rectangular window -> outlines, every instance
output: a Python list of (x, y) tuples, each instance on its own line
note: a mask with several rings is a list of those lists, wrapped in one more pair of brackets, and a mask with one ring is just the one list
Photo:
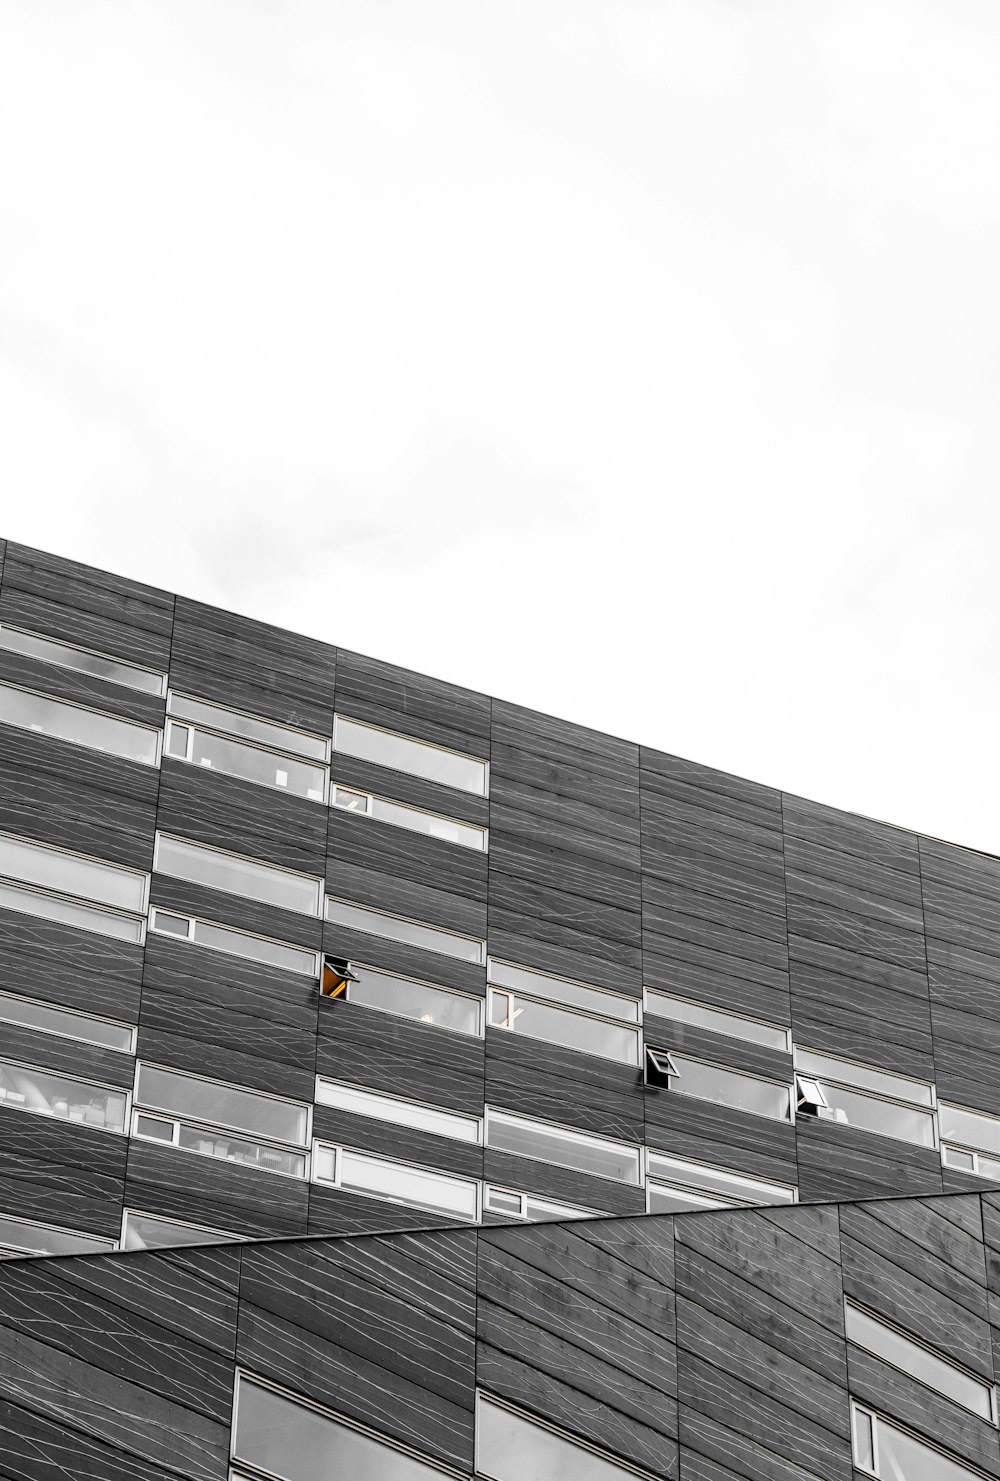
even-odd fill
[(211, 1127), (138, 1111), (134, 1111), (132, 1119), (131, 1135), (136, 1138), (156, 1142), (200, 1155), (207, 1156), (248, 1168), (300, 1179), (307, 1175), (307, 1159), (305, 1155), (282, 1146), (268, 1144)]
[(121, 1248), (127, 1250), (158, 1249), (240, 1241), (243, 1236), (159, 1216), (148, 1215), (134, 1210), (124, 1209)]
[(118, 1245), (112, 1240), (18, 1218), (0, 1213), (0, 1251), (3, 1255), (18, 1254), (57, 1255), (102, 1253), (114, 1250)]
[(116, 659), (23, 630), (11, 628), (4, 625), (0, 627), (0, 648), (73, 670), (161, 698), (166, 688), (166, 676)]
[(483, 1001), (415, 980), (391, 974), (369, 967), (351, 963), (351, 972), (356, 980), (347, 982), (346, 995), (348, 1001), (415, 1020), (424, 1023), (474, 1036), (483, 1036)]
[(849, 1300), (845, 1300), (846, 1335), (849, 1340), (920, 1382), (993, 1424), (997, 1423), (995, 1392), (992, 1386), (905, 1334), (899, 1329)]
[(141, 944), (144, 938), (144, 921), (135, 919), (36, 890), (21, 888), (0, 880), (0, 907), (20, 913), (69, 925), (76, 928), (134, 944)]
[(855, 1467), (881, 1481), (983, 1481), (983, 1472), (968, 1468), (936, 1448), (925, 1443), (871, 1411), (852, 1402), (852, 1427)]
[(791, 1089), (786, 1085), (742, 1073), (729, 1068), (696, 1060), (670, 1049), (669, 1056), (675, 1071), (670, 1081), (671, 1093), (682, 1094), (709, 1101), (740, 1111), (776, 1119), (789, 1120), (791, 1116)]
[(261, 744), (265, 747), (324, 764), (330, 760), (330, 743), (328, 739), (171, 691), (168, 697), (167, 712), (178, 719), (188, 721), (195, 725)]
[(0, 834), (0, 875), (19, 884), (35, 885), (63, 894), (80, 897), (112, 908), (139, 914), (145, 912), (149, 875), (22, 838)]
[(156, 908), (151, 911), (150, 928), (153, 932), (166, 935), (233, 956), (255, 961), (314, 978), (319, 974), (319, 954), (236, 929)]
[(72, 1077), (6, 1061), (0, 1061), (0, 1107), (29, 1112), (118, 1133), (124, 1133), (127, 1096), (124, 1091), (83, 1081)]
[(478, 1216), (479, 1185), (476, 1181), (460, 1178), (434, 1170), (317, 1141), (314, 1147), (314, 1181), (349, 1192), (361, 1194), (464, 1220), (475, 1221)]
[(944, 1145), (941, 1147), (943, 1165), (994, 1181), (1000, 1181), (1000, 1159), (989, 1157), (979, 1153)]
[(660, 991), (646, 988), (645, 993), (646, 1011), (716, 1033), (784, 1052), (791, 1052), (791, 1033), (789, 1029), (744, 1016), (724, 1011), (700, 1002), (672, 996)]
[(476, 1409), (476, 1475), (493, 1481), (569, 1481), (627, 1481), (635, 1478), (635, 1472), (587, 1445), (531, 1420), (479, 1391)]
[(443, 1472), (415, 1456), (308, 1403), (280, 1394), (238, 1371), (234, 1411), (232, 1449), (233, 1459), (279, 1481), (330, 1481), (336, 1477), (349, 1481), (440, 1481)]
[(624, 1023), (637, 1024), (641, 1021), (640, 1002), (636, 999), (604, 989), (557, 977), (490, 957), (487, 964), (487, 974), (490, 984), (535, 998), (548, 1001), (602, 1017), (617, 1020)]
[(328, 920), (354, 930), (363, 932), (478, 964), (485, 962), (485, 942), (426, 924), (328, 896), (326, 902), (326, 916)]
[(482, 1141), (481, 1120), (477, 1117), (465, 1116), (438, 1108), (376, 1093), (354, 1086), (316, 1077), (316, 1103), (378, 1120), (476, 1144)]
[(295, 912), (314, 916), (319, 915), (323, 881), (317, 878), (282, 869), (251, 858), (220, 851), (157, 832), (154, 856), (154, 869), (164, 874)]
[(309, 1145), (309, 1113), (305, 1105), (243, 1088), (139, 1062), (136, 1073), (135, 1105), (172, 1114), (177, 1116), (300, 1146)]
[(155, 767), (159, 763), (160, 731), (30, 691), (0, 683), (0, 722), (93, 749), (128, 760)]
[(492, 1148), (514, 1153), (598, 1176), (637, 1185), (641, 1182), (639, 1147), (550, 1123), (535, 1120), (487, 1107), (486, 1112), (486, 1145)]
[(552, 1201), (528, 1193), (506, 1189), (486, 1183), (484, 1193), (484, 1206), (489, 1212), (528, 1222), (600, 1217), (595, 1211)]
[(491, 986), (488, 990), (488, 1025), (629, 1065), (638, 1065), (639, 1031), (616, 1022), (591, 1016), (575, 1010), (559, 1007)]
[(940, 1104), (939, 1109), (940, 1134), (942, 1142), (955, 1143), (960, 1147), (973, 1149), (1000, 1157), (1000, 1120), (980, 1112), (975, 1112), (947, 1104)]
[(488, 829), (411, 807), (373, 794), (361, 792), (334, 784), (331, 793), (331, 803), (335, 807), (448, 842), (480, 851), (488, 851)]
[(325, 768), (185, 724), (168, 720), (164, 751), (171, 758), (321, 803), (326, 801), (327, 774)]
[(334, 724), (333, 747), (334, 751), (480, 796), (489, 796), (489, 766), (488, 762), (337, 715)]
[(702, 1207), (730, 1207), (743, 1204), (758, 1205), (789, 1203), (795, 1201), (797, 1191), (793, 1187), (752, 1178), (744, 1174), (681, 1159), (647, 1148), (648, 1212), (670, 1212)]
[(134, 1053), (135, 1029), (131, 1026), (43, 1003), (0, 991), (0, 1021), (16, 1024), (39, 1032), (57, 1035), (128, 1054)]
[[(814, 1053), (796, 1046), (797, 1109), (801, 1115), (812, 1115), (930, 1148), (937, 1147), (934, 1112), (923, 1107), (934, 1103), (934, 1086), (887, 1073), (875, 1068)], [(905, 1102), (888, 1097), (893, 1094), (905, 1096)]]

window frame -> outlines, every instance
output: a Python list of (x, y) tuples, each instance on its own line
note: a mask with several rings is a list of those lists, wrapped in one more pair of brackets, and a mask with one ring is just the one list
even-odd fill
[[(181, 1069), (139, 1057), (135, 1065), (132, 1095), (134, 1108), (142, 1113), (206, 1127), (222, 1133), (231, 1132), (247, 1140), (308, 1153), (312, 1138), (313, 1103), (298, 1100)], [(144, 1104), (139, 1097), (139, 1082), (144, 1068), (186, 1080), (197, 1081), (224, 1091), (228, 1090), (269, 1103), (279, 1103), (305, 1112), (304, 1132), (301, 1141), (286, 1140), (253, 1131), (235, 1124), (219, 1121), (210, 1121), (196, 1115)]]
[[(483, 1117), (456, 1112), (428, 1103), (379, 1091), (352, 1083), (336, 1080), (329, 1076), (317, 1073), (315, 1084), (315, 1106), (323, 1105), (347, 1114), (359, 1115), (384, 1125), (395, 1125), (427, 1134), (440, 1136), (472, 1146), (483, 1146)], [(472, 1136), (460, 1135), (454, 1132), (432, 1128), (401, 1116), (392, 1118), (380, 1115), (376, 1109), (366, 1110), (321, 1098), (321, 1092), (327, 1088), (334, 1092), (341, 1090), (362, 1098), (368, 1098), (373, 1102), (392, 1103), (406, 1110), (411, 1108), (418, 1113), (424, 1111), (457, 1123), (464, 1122), (472, 1128)]]
[(68, 860), (78, 860), (137, 879), (141, 884), (141, 904), (134, 909), (100, 900), (93, 896), (78, 894), (46, 884), (40, 884), (15, 875), (5, 874), (0, 866), (0, 880), (27, 891), (45, 894), (133, 920), (145, 919), (148, 914), (151, 879), (151, 871), (132, 868), (81, 851), (68, 849), (23, 835), (0, 831), (0, 841), (6, 839)]
[[(286, 971), (310, 980), (319, 980), (323, 953), (254, 932), (247, 931), (166, 906), (150, 905), (149, 910), (149, 931), (153, 934), (215, 952), (237, 961), (251, 962), (280, 971)], [(248, 941), (262, 941), (313, 958), (314, 966), (311, 972), (299, 971), (295, 967), (281, 965), (264, 957), (227, 951), (211, 942), (197, 939), (197, 925), (203, 925)], [(185, 921), (188, 927), (186, 935), (163, 929), (155, 923), (158, 914)]]
[[(562, 1167), (585, 1176), (599, 1178), (614, 1185), (640, 1188), (644, 1187), (644, 1163), (642, 1143), (631, 1143), (576, 1128), (511, 1111), (502, 1107), (486, 1104), (484, 1108), (484, 1147), (545, 1165)], [(528, 1127), (539, 1126), (545, 1132), (554, 1134), (556, 1140), (597, 1144), (619, 1152), (636, 1153), (636, 1178), (632, 1180), (594, 1171), (573, 1163), (557, 1162), (550, 1158), (538, 1157), (528, 1153), (497, 1146), (490, 1139), (490, 1125), (497, 1118), (506, 1119)]]
[[(849, 1061), (796, 1045), (794, 1053), (794, 1098), (800, 1117), (825, 1120), (892, 1141), (940, 1153), (941, 1140), (939, 1133), (936, 1087), (933, 1082), (919, 1081), (855, 1061)], [(847, 1095), (875, 1105), (886, 1105), (920, 1118), (930, 1132), (930, 1142), (898, 1135), (880, 1128), (863, 1125), (851, 1119), (838, 1103), (836, 1093), (831, 1100), (830, 1091), (840, 1091)], [(810, 1061), (820, 1061), (833, 1065), (842, 1064), (848, 1071), (853, 1064), (860, 1070), (919, 1086), (927, 1091), (927, 1101), (916, 1098), (904, 1099), (834, 1075), (821, 1073), (810, 1066)], [(821, 1103), (811, 1099), (799, 1101), (800, 1081), (818, 1089), (823, 1099)], [(803, 1102), (813, 1109), (802, 1109)]]
[[(659, 1087), (674, 1095), (680, 1095), (709, 1104), (715, 1105), (731, 1113), (756, 1116), (764, 1120), (795, 1124), (795, 1095), (793, 1086), (772, 1077), (735, 1068), (681, 1050), (656, 1048), (647, 1044), (645, 1050), (647, 1065), (652, 1056), (666, 1057), (673, 1069), (660, 1071), (668, 1083)], [(779, 1116), (768, 1112), (735, 1105), (727, 1101), (686, 1091), (682, 1087), (684, 1072), (680, 1067), (685, 1061), (715, 1072), (754, 1084), (772, 1086), (784, 1092), (787, 1102), (784, 1115)]]
[(76, 673), (156, 698), (165, 698), (168, 685), (168, 675), (164, 672), (147, 668), (124, 659), (44, 634), (4, 621), (0, 621), (0, 633), (5, 631), (17, 633), (45, 644), (73, 652), (85, 654), (159, 680), (159, 686), (156, 690), (129, 683), (125, 680), (92, 673), (89, 669), (63, 662), (56, 658), (33, 653), (25, 653), (23, 649), (8, 646), (0, 640), (0, 647), (5, 651), (12, 652)]
[[(127, 1240), (129, 1215), (135, 1218), (147, 1218), (178, 1227), (218, 1236), (218, 1242), (241, 1242), (252, 1237), (215, 1229), (211, 1227), (161, 1214), (154, 1214), (139, 1209), (123, 1206), (118, 1248), (124, 1251), (128, 1250)], [(137, 1253), (161, 1249), (165, 1250), (186, 1247), (179, 1245), (150, 1246), (144, 1245), (133, 1247)], [(215, 1241), (204, 1241), (199, 1245), (191, 1247), (203, 1247)]]
[[(331, 742), (329, 737), (211, 700), (198, 697), (170, 687), (166, 690), (166, 717), (194, 729), (201, 729), (264, 750), (313, 764), (328, 770), (331, 757)], [(187, 717), (175, 707), (177, 701), (203, 707), (222, 716), (230, 715), (274, 730), (286, 737), (301, 737), (322, 749), (322, 757), (305, 749), (297, 750), (291, 745), (279, 744), (277, 740), (244, 734), (235, 729), (227, 730), (225, 725), (208, 719)]]
[[(477, 1030), (471, 1033), (448, 1024), (428, 1022), (425, 1016), (399, 1013), (394, 1009), (362, 1001), (352, 996), (353, 986), (364, 987), (363, 979), (348, 980), (344, 993), (336, 996), (325, 995), (328, 1002), (343, 1000), (370, 1011), (380, 1012), (409, 1023), (421, 1023), (439, 1030), (460, 1035), (464, 1039), (474, 1038), (485, 1039), (485, 998), (371, 964), (352, 959), (346, 963), (352, 973), (373, 973), (382, 978), (389, 978), (396, 982), (428, 990), (475, 1005), (477, 1012)], [(324, 952), (323, 958), (331, 957), (333, 953)]]
[[(997, 1428), (1000, 1421), (996, 1383), (992, 1384), (894, 1322), (863, 1303), (844, 1295), (845, 1333), (847, 1341), (946, 1401), (956, 1405), (972, 1416)], [(916, 1367), (921, 1355), (925, 1355), (931, 1368), (950, 1370), (957, 1378), (977, 1387), (985, 1398), (988, 1413), (984, 1414), (958, 1396), (917, 1373)], [(905, 1348), (913, 1349), (917, 1357), (914, 1366), (905, 1367), (897, 1360), (861, 1338), (851, 1327), (852, 1315), (885, 1330)]]
[[(618, 1019), (605, 1017), (549, 999), (533, 996), (488, 982), (486, 993), (486, 1028), (524, 1038), (536, 1043), (547, 1043), (609, 1062), (636, 1068), (640, 1065), (642, 1030), (638, 1025), (626, 1023)], [(538, 1006), (551, 1013), (581, 1020), (586, 1023), (605, 1026), (617, 1034), (631, 1036), (634, 1059), (575, 1044), (554, 1036), (529, 1033), (514, 1026), (513, 1020), (518, 1016), (518, 1006), (520, 1002)], [(498, 998), (505, 998), (508, 1004), (507, 1023), (493, 1022), (493, 1010)]]
[[(356, 931), (418, 950), (427, 951), (439, 956), (446, 956), (450, 959), (463, 961), (474, 966), (483, 965), (486, 959), (486, 944), (485, 940), (386, 910), (381, 910), (326, 892), (323, 900), (322, 919), (347, 930)], [(357, 924), (334, 920), (329, 913), (330, 902), (345, 906), (364, 915), (414, 926), (439, 936), (477, 946), (479, 950), (478, 958), (446, 951), (396, 936), (389, 936)]]
[[(481, 1223), (483, 1206), (483, 1185), (481, 1180), (449, 1172), (431, 1165), (394, 1157), (316, 1135), (312, 1143), (312, 1167), (310, 1181), (318, 1187), (332, 1188), (351, 1196), (368, 1198), (474, 1226)], [(467, 1218), (451, 1209), (430, 1207), (426, 1204), (357, 1187), (343, 1185), (343, 1154), (361, 1158), (390, 1167), (397, 1167), (471, 1189), (474, 1195), (474, 1214)], [(320, 1150), (333, 1154), (333, 1178), (318, 1176)]]
[[(792, 1032), (790, 1027), (759, 1019), (706, 1002), (685, 997), (661, 989), (643, 986), (643, 1007), (645, 1013), (665, 1018), (745, 1043), (749, 1043), (779, 1053), (791, 1054), (793, 1049)], [(768, 1043), (759, 1037), (737, 1031), (738, 1024), (745, 1024), (783, 1036), (783, 1044)], [(667, 1002), (696, 1010), (695, 1014), (687, 1017), (659, 1010), (650, 997), (662, 999)], [(699, 1015), (708, 1018), (708, 1022), (700, 1021)], [(726, 1022), (733, 1027), (723, 1027)]]
[(6, 1094), (0, 1105), (13, 1111), (40, 1117), (61, 1124), (81, 1126), (88, 1130), (128, 1138), (132, 1107), (131, 1091), (120, 1086), (108, 1084), (95, 1079), (89, 1079), (59, 1070), (54, 1070), (17, 1059), (0, 1056), (0, 1069), (7, 1067), (33, 1072), (55, 1080), (64, 1080), (84, 1087), (90, 1091), (103, 1091), (122, 1098), (124, 1105), (122, 1127), (118, 1128), (72, 1120), (69, 1116), (63, 1117), (23, 1105), (9, 1105)]
[[(648, 1145), (644, 1149), (646, 1186), (675, 1188), (710, 1198), (720, 1198), (719, 1207), (787, 1207), (799, 1202), (797, 1185), (757, 1178), (748, 1173), (707, 1163), (701, 1164)], [(733, 1186), (730, 1191), (736, 1196), (729, 1198), (717, 1186), (700, 1184), (683, 1175), (689, 1170), (693, 1173), (715, 1174), (724, 1184), (730, 1180), (751, 1184), (756, 1190), (789, 1193), (789, 1198), (765, 1199), (739, 1198), (739, 1189)], [(670, 1168), (653, 1166), (655, 1158), (666, 1164), (670, 1164)]]
[[(472, 823), (355, 787), (339, 783), (331, 777), (329, 788), (329, 807), (349, 816), (364, 817), (383, 826), (396, 827), (424, 838), (481, 853), (489, 853), (489, 826)], [(378, 807), (383, 804), (389, 808), (446, 823), (478, 837), (478, 842), (456, 838), (446, 838), (427, 829), (412, 827), (391, 817), (379, 816)], [(363, 809), (345, 806), (336, 800), (338, 793), (346, 793), (365, 802)]]
[[(177, 718), (168, 714), (165, 721), (163, 737), (163, 756), (167, 759), (213, 775), (229, 777), (241, 782), (276, 792), (280, 795), (323, 806), (327, 804), (330, 791), (329, 768), (320, 763), (199, 724)], [(194, 759), (195, 736), (199, 733), (257, 754), (285, 761), (293, 765), (310, 766), (321, 773), (320, 797), (312, 797), (307, 793), (216, 765), (204, 765)], [(171, 741), (178, 730), (186, 731), (183, 756), (171, 748)]]
[[(334, 715), (332, 738), (332, 754), (341, 754), (409, 776), (414, 777), (470, 795), (490, 798), (490, 763), (488, 759), (392, 730), (386, 727), (360, 720), (338, 711)], [(338, 723), (358, 727), (425, 750), (459, 758), (464, 761), (475, 763), (483, 768), (483, 778), (482, 789), (458, 786), (418, 771), (409, 770), (338, 746), (337, 739)]]
[[(166, 878), (178, 879), (205, 889), (213, 889), (238, 899), (249, 900), (256, 904), (312, 919), (322, 920), (324, 916), (324, 880), (319, 876), (310, 875), (301, 871), (288, 869), (248, 855), (239, 854), (234, 851), (203, 844), (157, 828), (155, 832), (152, 873), (162, 873)], [(193, 880), (185, 875), (170, 873), (160, 867), (160, 847), (163, 839), (208, 856), (233, 859), (242, 864), (249, 864), (287, 878), (303, 880), (315, 885), (316, 908), (308, 911), (238, 891), (216, 884), (208, 884), (201, 880)]]
[(25, 724), (0, 715), (0, 723), (30, 735), (38, 735), (121, 761), (153, 770), (159, 769), (162, 760), (164, 737), (163, 728), (141, 722), (47, 693), (5, 679), (0, 682), (0, 697), (4, 690), (12, 690), (79, 714), (88, 714), (140, 732), (152, 737), (154, 745), (153, 760), (143, 760), (103, 746), (98, 746), (86, 741), (59, 735), (46, 729)]
[[(76, 1009), (0, 989), (0, 1023), (14, 1024), (31, 1032), (43, 1034), (73, 1042), (85, 1044), (103, 1049), (108, 1052), (134, 1056), (138, 1029), (136, 1025), (102, 1015), (86, 1013)], [(121, 1048), (84, 1035), (63, 1032), (56, 1028), (27, 1023), (5, 1015), (4, 1006), (8, 999), (61, 1013), (90, 1022), (104, 1023), (127, 1031), (129, 1038), (129, 1046)]]

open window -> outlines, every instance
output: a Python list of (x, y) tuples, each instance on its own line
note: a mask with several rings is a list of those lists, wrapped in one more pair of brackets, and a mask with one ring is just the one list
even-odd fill
[(817, 1079), (802, 1075), (795, 1076), (796, 1099), (796, 1113), (802, 1115), (819, 1116), (821, 1112), (830, 1110), (829, 1103), (821, 1085)]
[(348, 960), (329, 956), (324, 956), (321, 984), (321, 995), (331, 998), (346, 998), (349, 984), (358, 982), (358, 978), (351, 969)]
[(645, 1079), (647, 1084), (660, 1087), (669, 1088), (672, 1080), (680, 1074), (669, 1051), (657, 1050), (647, 1047), (645, 1051)]

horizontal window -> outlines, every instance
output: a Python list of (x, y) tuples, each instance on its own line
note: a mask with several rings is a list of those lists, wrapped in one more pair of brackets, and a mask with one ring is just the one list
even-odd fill
[(939, 1107), (940, 1136), (943, 1142), (956, 1143), (963, 1147), (994, 1154), (1000, 1158), (1000, 1120), (982, 1113), (975, 1112), (942, 1103)]
[(0, 834), (0, 875), (22, 884), (29, 884), (137, 914), (145, 912), (149, 875), (22, 838)]
[(0, 1214), (0, 1252), (11, 1254), (59, 1255), (103, 1253), (117, 1249), (117, 1241)]
[(475, 1036), (482, 1036), (483, 1001), (411, 979), (352, 963), (350, 969), (355, 980), (346, 982), (344, 993), (348, 1001), (432, 1025)]
[[(933, 1094), (933, 1088), (883, 1075), (878, 1071), (796, 1049), (796, 1103), (798, 1113), (851, 1125), (862, 1130), (932, 1148), (937, 1145), (934, 1113), (911, 1103), (904, 1103), (855, 1087), (870, 1079), (913, 1086)], [(842, 1075), (854, 1075), (855, 1079), (846, 1085), (825, 1076), (816, 1067), (825, 1067)], [(909, 1091), (912, 1100), (916, 1100), (916, 1093)]]
[(171, 719), (167, 724), (165, 754), (175, 759), (320, 803), (326, 800), (327, 775), (325, 768), (194, 727)]
[(420, 922), (375, 910), (350, 902), (328, 896), (326, 902), (326, 917), (330, 921), (352, 929), (479, 964), (485, 960), (485, 942)]
[(637, 999), (512, 964), (490, 957), (487, 964), (489, 982), (494, 985), (606, 1018), (637, 1024), (641, 1020), (640, 1004)]
[(305, 732), (171, 691), (168, 697), (167, 712), (178, 719), (189, 721), (194, 725), (255, 742), (272, 749), (324, 764), (330, 759), (330, 743), (327, 738)]
[(232, 1458), (280, 1481), (326, 1481), (337, 1476), (354, 1481), (435, 1481), (443, 1472), (408, 1453), (307, 1403), (275, 1392), (244, 1374), (238, 1373), (234, 1408)]
[(773, 1081), (748, 1075), (723, 1066), (696, 1060), (670, 1049), (669, 1057), (674, 1069), (670, 1082), (670, 1091), (708, 1101), (740, 1111), (776, 1119), (789, 1120), (791, 1115), (791, 1092), (789, 1087)]
[(302, 914), (319, 915), (323, 883), (317, 878), (278, 868), (247, 857), (220, 851), (163, 834), (157, 833), (153, 868), (164, 874)]
[(343, 1191), (384, 1199), (420, 1209), (472, 1221), (478, 1217), (479, 1182), (459, 1178), (437, 1171), (317, 1141), (314, 1147), (313, 1174), (315, 1182), (339, 1188)]
[(308, 1145), (309, 1129), (308, 1108), (302, 1104), (239, 1087), (140, 1062), (137, 1066), (135, 1096), (136, 1106), (172, 1113), (185, 1119), (195, 1120), (301, 1146)]
[(518, 1154), (591, 1174), (637, 1185), (640, 1181), (639, 1147), (554, 1124), (526, 1118), (488, 1107), (486, 1114), (486, 1142), (489, 1147)]
[(995, 1181), (1000, 1181), (1000, 1159), (990, 1157), (980, 1153), (943, 1145), (941, 1149), (942, 1153), (942, 1161), (946, 1166)]
[(789, 1029), (758, 1020), (720, 1010), (706, 1004), (672, 996), (657, 990), (645, 989), (645, 1005), (648, 1012), (662, 1016), (716, 1033), (784, 1052), (791, 1051), (791, 1035)]
[(123, 1216), (121, 1248), (127, 1250), (153, 1249), (215, 1244), (221, 1242), (239, 1241), (242, 1236), (228, 1232), (126, 1209)]
[(124, 1132), (127, 1097), (125, 1092), (32, 1067), (0, 1060), (0, 1106), (56, 1118), (96, 1128), (120, 1133)]
[(824, 1081), (828, 1080), (913, 1104), (932, 1108), (935, 1104), (934, 1085), (894, 1074), (866, 1065), (833, 1057), (796, 1046), (795, 1053), (795, 1065), (797, 1070)]
[(983, 1471), (968, 1468), (936, 1448), (925, 1443), (871, 1411), (851, 1401), (854, 1460), (856, 1468), (883, 1481), (983, 1481)]
[(0, 628), (0, 648), (39, 659), (48, 663), (73, 670), (158, 697), (164, 694), (166, 687), (166, 676), (113, 658), (23, 630), (10, 628), (5, 625)]
[(752, 1178), (744, 1174), (681, 1159), (647, 1149), (647, 1176), (651, 1180), (648, 1185), (649, 1212), (664, 1212), (694, 1207), (729, 1207), (741, 1204), (763, 1205), (793, 1202), (797, 1193), (793, 1187)]
[(491, 1212), (527, 1222), (598, 1217), (594, 1211), (538, 1197), (533, 1194), (501, 1188), (495, 1185), (487, 1184), (484, 1191), (484, 1208)]
[(435, 814), (374, 795), (333, 784), (330, 803), (338, 808), (432, 837), (480, 851), (486, 851), (488, 847), (488, 829)]
[(137, 1110), (132, 1115), (131, 1135), (136, 1138), (151, 1141), (258, 1170), (298, 1178), (306, 1177), (307, 1160), (304, 1154), (211, 1127)]
[(0, 1021), (16, 1024), (34, 1030), (97, 1045), (124, 1053), (133, 1053), (136, 1030), (131, 1026), (92, 1016), (6, 993), (0, 991)]
[(489, 796), (489, 767), (486, 761), (442, 748), (396, 733), (384, 730), (337, 715), (334, 724), (333, 749), (337, 752), (477, 795)]
[(581, 1012), (532, 999), (523, 995), (491, 987), (488, 991), (488, 1025), (630, 1065), (638, 1065), (639, 1031), (616, 1022), (597, 1018)]
[(144, 938), (144, 921), (37, 890), (16, 886), (0, 880), (0, 907), (24, 914), (54, 921), (130, 943), (141, 944)]
[(567, 1481), (617, 1481), (621, 1478), (635, 1478), (635, 1472), (596, 1450), (535, 1422), (480, 1392), (477, 1396), (476, 1419), (476, 1474), (491, 1481)]
[(316, 1088), (316, 1103), (345, 1111), (467, 1142), (478, 1144), (482, 1140), (481, 1122), (478, 1117), (464, 1116), (427, 1105), (379, 1094), (353, 1086), (317, 1077)]
[(847, 1299), (845, 1305), (846, 1337), (852, 1342), (991, 1423), (996, 1423), (995, 1394), (992, 1386), (911, 1338), (898, 1329)]
[(150, 927), (152, 931), (230, 955), (259, 962), (315, 978), (319, 970), (319, 957), (317, 953), (224, 926), (160, 909), (155, 907), (151, 912)]
[(0, 722), (77, 744), (128, 760), (151, 766), (158, 765), (161, 731), (67, 703), (34, 692), (0, 684)]

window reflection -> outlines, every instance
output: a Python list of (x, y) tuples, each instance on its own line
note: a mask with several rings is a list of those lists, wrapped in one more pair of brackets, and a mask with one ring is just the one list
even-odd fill
[(53, 1117), (87, 1126), (122, 1133), (125, 1125), (126, 1094), (122, 1091), (111, 1089), (27, 1066), (0, 1061), (0, 1107)]

